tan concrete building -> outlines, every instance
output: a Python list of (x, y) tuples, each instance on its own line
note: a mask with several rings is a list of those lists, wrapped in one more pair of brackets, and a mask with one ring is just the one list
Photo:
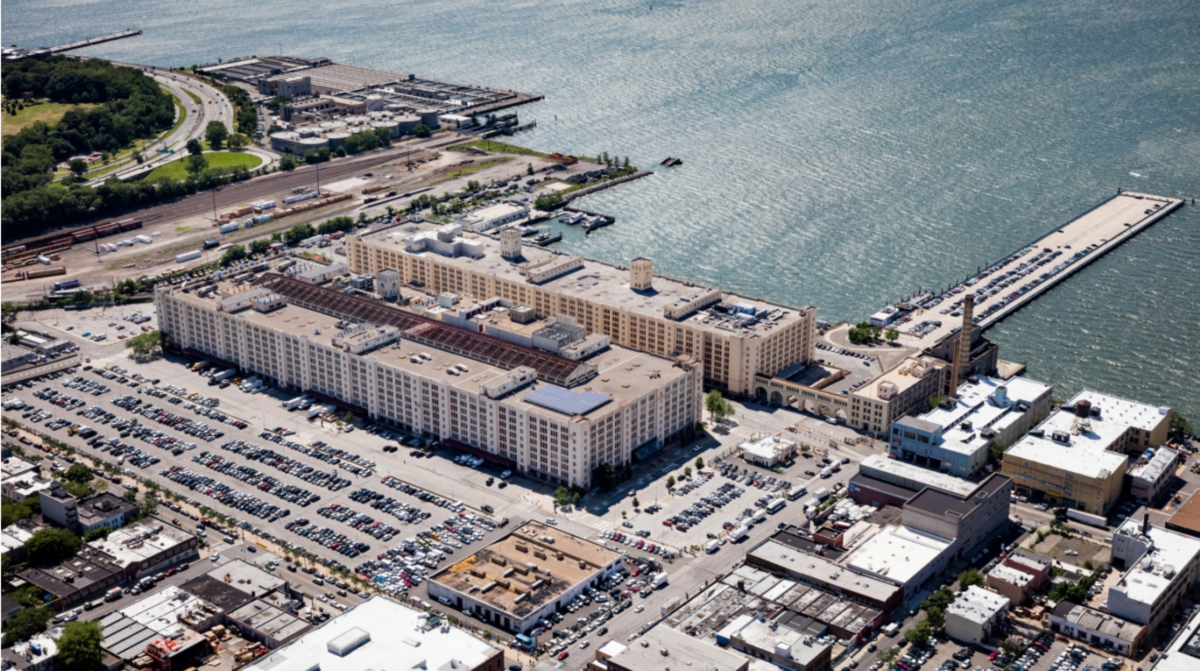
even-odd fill
[(525, 473), (564, 485), (589, 486), (592, 470), (603, 463), (628, 464), (635, 449), (667, 443), (698, 422), (701, 413), (702, 367), (686, 355), (672, 359), (612, 346), (580, 362), (463, 329), (364, 298), (351, 296), (279, 275), (268, 275), (261, 287), (212, 285), (196, 290), (159, 289), (155, 295), (162, 330), (184, 351), (251, 372), (280, 387), (308, 393), (317, 399), (444, 441)]
[(1001, 472), (1013, 478), (1016, 492), (1097, 514), (1105, 514), (1122, 492), (1130, 454), (1139, 455), (1153, 445), (1161, 445), (1166, 439), (1169, 410), (1085, 389), (1053, 413), (1035, 429), (1005, 452)]
[(794, 364), (814, 360), (816, 308), (796, 308), (733, 294), (681, 280), (653, 275), (651, 261), (637, 258), (632, 269), (525, 244), (519, 256), (502, 256), (499, 240), (462, 231), (460, 226), (443, 227), (426, 224), (405, 224), (362, 235), (350, 236), (347, 257), (354, 272), (375, 273), (387, 268), (399, 272), (402, 282), (434, 294), (449, 292), (482, 300), (494, 297), (532, 307), (539, 318), (567, 315), (591, 333), (605, 333), (616, 344), (664, 355), (690, 354), (703, 364), (707, 382), (739, 395), (755, 395), (755, 374), (771, 376)]
[(886, 434), (892, 422), (903, 416), (927, 411), (929, 399), (942, 394), (949, 376), (948, 364), (932, 357), (911, 357), (895, 368), (850, 394), (850, 412), (847, 424), (873, 433)]

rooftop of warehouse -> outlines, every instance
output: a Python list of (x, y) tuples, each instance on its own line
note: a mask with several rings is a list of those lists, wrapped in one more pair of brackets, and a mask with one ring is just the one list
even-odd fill
[(884, 602), (891, 598), (901, 588), (893, 584), (852, 572), (837, 564), (820, 557), (789, 547), (774, 539), (769, 539), (753, 549), (749, 553), (762, 561), (816, 581), (827, 584), (834, 589), (858, 594)]
[(1194, 536), (1200, 536), (1200, 498), (1197, 494), (1200, 490), (1195, 490), (1191, 495), (1176, 511), (1166, 523), (1166, 527)]
[(958, 594), (957, 598), (947, 608), (946, 615), (956, 615), (972, 622), (981, 623), (987, 621), (998, 612), (1007, 609), (1011, 603), (1007, 597), (973, 585)]
[[(899, 365), (872, 380), (858, 390), (852, 391), (849, 395), (880, 400), (879, 391), (880, 384), (887, 382), (896, 385), (898, 394), (902, 393), (920, 382), (926, 375), (935, 374), (937, 369), (943, 368), (945, 364), (933, 357), (928, 356), (918, 357), (914, 356), (906, 359)], [(923, 370), (927, 371), (920, 375), (913, 374)]]
[[(535, 286), (655, 318), (664, 318), (664, 308), (679, 309), (718, 290), (700, 284), (655, 274), (652, 288), (647, 291), (635, 291), (629, 287), (629, 268), (593, 259), (583, 258), (583, 266)], [(485, 255), (477, 259), (464, 256), (451, 257), (427, 250), (414, 255), (436, 257), (442, 262), (521, 284), (531, 284), (521, 272), (523, 265), (577, 258), (566, 253), (541, 247), (523, 240), (522, 258), (511, 261), (500, 256), (500, 243), (494, 236), (463, 231), (462, 238), (483, 244)], [(720, 302), (731, 306), (744, 305), (760, 313), (779, 315), (771, 321), (760, 320), (749, 326), (733, 326), (731, 319), (717, 310), (715, 305), (703, 307), (681, 319), (695, 328), (729, 334), (760, 335), (803, 318), (812, 307), (798, 308), (722, 291)], [(408, 253), (404, 242), (415, 235), (438, 230), (439, 226), (429, 223), (407, 224), (380, 229), (357, 237), (360, 241), (373, 246), (392, 247), (399, 253)]]
[(951, 541), (907, 527), (899, 526), (888, 526), (869, 539), (843, 560), (842, 564), (857, 571), (876, 575), (905, 585), (951, 546)]
[[(529, 521), (494, 543), (432, 576), (431, 580), (484, 602), (500, 610), (520, 617), (555, 599), (581, 582), (585, 581), (620, 557), (619, 553), (587, 540), (535, 521)], [(529, 594), (520, 603), (516, 601), (520, 594)], [(493, 584), (486, 592), (481, 588)], [(533, 584), (541, 582), (535, 590)], [(471, 587), (480, 588), (472, 592)]]
[(245, 671), (307, 671), (318, 668), (324, 671), (362, 671), (368, 669), (420, 668), (429, 671), (450, 671), (476, 668), (501, 651), (461, 629), (449, 626), (437, 617), (375, 595), (250, 664)]
[[(1125, 454), (1111, 450), (1124, 433), (1131, 427), (1149, 432), (1166, 419), (1166, 409), (1085, 389), (1036, 427), (1043, 432), (1043, 436), (1027, 435), (1006, 451), (1005, 458), (1037, 463), (1088, 477), (1104, 479), (1126, 466), (1128, 460)], [(1073, 409), (1076, 404), (1086, 399), (1099, 414), (1082, 421), (1075, 417)], [(1064, 444), (1053, 440), (1052, 436), (1056, 431), (1069, 435), (1070, 444)]]
[(187, 542), (195, 537), (181, 530), (156, 520), (144, 521), (113, 531), (107, 537), (90, 543), (91, 546), (113, 557), (117, 564), (124, 566), (143, 561)]
[[(943, 516), (949, 511), (964, 517), (989, 498), (1000, 494), (1011, 485), (1012, 479), (999, 473), (993, 473), (974, 487), (970, 493), (964, 496), (958, 496), (934, 489), (930, 486), (904, 504), (906, 509), (915, 509), (939, 516)], [(985, 499), (981, 500), (979, 495), (985, 495)]]
[(1148, 536), (1152, 546), (1126, 572), (1118, 584), (1110, 589), (1120, 589), (1133, 601), (1149, 604), (1155, 603), (1158, 597), (1200, 553), (1200, 540), (1151, 524), (1147, 535), (1142, 533), (1143, 522), (1130, 518), (1120, 525), (1115, 533), (1142, 539)]
[(736, 671), (748, 667), (749, 661), (746, 656), (734, 651), (725, 650), (665, 626), (658, 626), (652, 628), (611, 659), (611, 664), (630, 671), (661, 671), (665, 668), (684, 669), (691, 667), (708, 671)]
[[(594, 367), (597, 374), (582, 384), (566, 390), (571, 394), (597, 393), (610, 396), (614, 402), (595, 408), (598, 417), (618, 408), (623, 401), (643, 395), (648, 386), (663, 387), (686, 375), (686, 371), (669, 359), (648, 353), (617, 346), (611, 346), (584, 360), (583, 364)], [(463, 355), (402, 338), (392, 343), (362, 354), (372, 357), (389, 366), (431, 379), (444, 381), (452, 387), (478, 394), (481, 384), (497, 381), (508, 375), (508, 371)], [(249, 308), (240, 313), (250, 323), (308, 338), (310, 342), (333, 347), (333, 339), (338, 335), (337, 318), (295, 305), (289, 304), (265, 314)], [(526, 404), (529, 410), (542, 411), (544, 407), (527, 403), (524, 399), (537, 389), (553, 385), (539, 381), (515, 391), (508, 401)], [(430, 355), (431, 360), (412, 361), (422, 353)], [(185, 299), (192, 301), (207, 301), (190, 293)], [(510, 346), (552, 355), (547, 352), (505, 343)], [(447, 324), (446, 327), (469, 332)], [(457, 366), (465, 367), (468, 372), (462, 372)]]
[(919, 485), (914, 491), (926, 487), (963, 497), (969, 496), (977, 488), (978, 484), (937, 471), (920, 467), (898, 459), (892, 459), (880, 454), (872, 454), (860, 463), (860, 472), (874, 478), (881, 479), (880, 474), (914, 482)]
[(1092, 609), (1088, 607), (1065, 600), (1057, 604), (1052, 614), (1084, 629), (1100, 632), (1108, 636), (1133, 643), (1138, 640), (1145, 626), (1127, 621), (1118, 617)]

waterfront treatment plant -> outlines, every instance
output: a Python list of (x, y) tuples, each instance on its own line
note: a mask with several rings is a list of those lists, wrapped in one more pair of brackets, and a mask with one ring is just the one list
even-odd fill
[[(278, 111), (283, 129), (270, 134), (270, 146), (275, 151), (302, 155), (309, 149), (340, 149), (352, 134), (384, 129), (393, 139), (412, 134), (421, 125), (431, 130), (446, 127), (464, 130), (483, 129), (497, 122), (494, 113), (504, 109), (542, 99), (536, 95), (500, 89), (460, 85), (418, 77), (413, 74), (401, 75), (336, 63), (327, 58), (304, 58), (278, 56), (246, 59), (198, 68), (204, 74), (253, 87), (263, 96), (285, 98)], [(511, 122), (515, 124), (515, 115), (509, 115)]]

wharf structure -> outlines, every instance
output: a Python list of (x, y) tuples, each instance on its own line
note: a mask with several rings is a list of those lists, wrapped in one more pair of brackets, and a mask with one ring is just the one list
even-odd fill
[(398, 272), (403, 283), (433, 294), (451, 293), (483, 301), (494, 297), (531, 308), (537, 318), (568, 316), (589, 333), (606, 334), (614, 343), (664, 356), (687, 355), (702, 363), (706, 383), (738, 395), (755, 396), (755, 375), (772, 375), (793, 365), (814, 360), (816, 308), (798, 308), (751, 298), (685, 281), (654, 275), (651, 259), (635, 258), (629, 268), (524, 244), (518, 230), (502, 230), (497, 238), (462, 232), (461, 227), (424, 224), (402, 224), (349, 238), (346, 257), (353, 271), (360, 273)]
[(473, 331), (372, 300), (271, 272), (256, 278), (256, 284), (215, 282), (190, 288), (159, 287), (154, 294), (161, 327), (184, 352), (253, 373), (282, 388), (298, 390), (322, 401), (428, 436), (535, 477), (570, 486), (588, 487), (593, 469), (607, 462), (619, 467), (630, 463), (637, 448), (657, 448), (692, 428), (701, 418), (703, 366), (691, 355), (670, 358), (600, 342), (576, 359)]

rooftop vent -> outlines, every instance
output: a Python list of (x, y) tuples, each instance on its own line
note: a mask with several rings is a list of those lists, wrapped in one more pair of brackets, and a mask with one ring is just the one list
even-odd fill
[(342, 658), (364, 644), (370, 641), (370, 633), (358, 627), (355, 627), (330, 640), (327, 644), (327, 651)]

